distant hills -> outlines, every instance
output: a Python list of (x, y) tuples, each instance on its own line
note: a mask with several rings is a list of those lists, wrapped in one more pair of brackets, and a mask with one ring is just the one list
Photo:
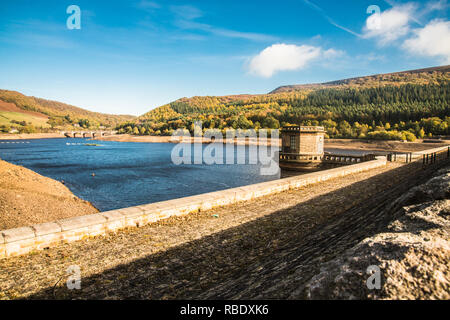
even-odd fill
[(197, 96), (189, 98), (184, 97), (170, 103), (154, 109), (138, 117), (126, 115), (112, 115), (93, 112), (59, 102), (26, 96), (18, 92), (5, 90), (0, 90), (0, 131), (6, 132), (15, 128), (23, 132), (53, 130), (78, 127), (93, 128), (101, 127), (116, 128), (122, 133), (146, 135), (169, 135), (178, 129), (187, 129), (192, 133), (196, 130), (195, 121), (201, 121), (204, 129), (215, 129), (223, 132), (227, 129), (257, 129), (264, 128), (273, 129), (292, 124), (311, 125), (321, 125), (325, 127), (329, 137), (360, 138), (388, 138), (413, 140), (417, 137), (437, 135), (449, 135), (450, 119), (450, 66), (437, 67), (345, 79), (325, 83), (282, 86), (266, 94), (251, 94), (220, 96)]
[(279, 104), (287, 103), (294, 100), (304, 99), (314, 91), (329, 89), (362, 89), (383, 87), (390, 86), (398, 87), (409, 84), (412, 85), (437, 85), (450, 80), (450, 65), (446, 66), (436, 67), (391, 73), (359, 77), (317, 84), (288, 85), (279, 87), (267, 94), (215, 96), (196, 96), (189, 98), (184, 97), (173, 102), (150, 111), (137, 119), (140, 120), (160, 120), (164, 119), (168, 120), (173, 117), (178, 117), (183, 115), (208, 114), (221, 114), (228, 112), (235, 115), (234, 107), (246, 105), (257, 107), (261, 107), (261, 104), (269, 104), (277, 102)]
[[(284, 125), (296, 124), (325, 126), (329, 137), (368, 137), (369, 132), (380, 132), (389, 131), (399, 139), (410, 135), (401, 133), (407, 131), (416, 136), (423, 136), (423, 130), (427, 135), (447, 134), (450, 121), (449, 114), (450, 66), (437, 67), (353, 78), (318, 84), (288, 85), (280, 87), (267, 94), (216, 96), (197, 96), (189, 98), (182, 98), (152, 110), (130, 122), (119, 125), (120, 132), (138, 134), (169, 135), (176, 129), (185, 128), (194, 133), (194, 121), (202, 121), (204, 128), (218, 129), (223, 131), (228, 128), (241, 129), (277, 128)], [(426, 119), (435, 117), (439, 119), (438, 123), (429, 124)]]
[(439, 75), (443, 75), (443, 79), (449, 79), (445, 76), (450, 72), (450, 65), (445, 66), (435, 67), (420, 69), (383, 74), (379, 74), (368, 76), (358, 77), (316, 84), (292, 85), (282, 86), (269, 93), (272, 93), (288, 92), (301, 90), (346, 87), (362, 87), (382, 85), (420, 84), (427, 84), (440, 78)]
[(95, 128), (99, 127), (114, 128), (117, 124), (137, 118), (129, 115), (113, 115), (94, 112), (60, 102), (24, 95), (16, 91), (0, 90), (0, 131), (7, 132), (15, 129), (24, 132), (48, 131), (58, 129), (64, 129), (81, 127), (88, 128)]

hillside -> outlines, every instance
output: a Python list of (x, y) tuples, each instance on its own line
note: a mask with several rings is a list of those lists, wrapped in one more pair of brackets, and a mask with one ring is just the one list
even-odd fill
[(22, 132), (26, 132), (45, 131), (67, 129), (80, 126), (86, 128), (96, 128), (100, 126), (111, 128), (122, 122), (132, 120), (136, 117), (127, 115), (113, 115), (94, 112), (60, 102), (24, 95), (16, 91), (0, 90), (0, 131), (8, 131), (14, 128)]
[(427, 84), (442, 79), (449, 79), (445, 75), (450, 72), (450, 65), (444, 66), (397, 72), (393, 73), (371, 75), (371, 76), (358, 77), (316, 84), (292, 85), (282, 86), (272, 91), (271, 93), (289, 92), (292, 91), (310, 89), (318, 89), (344, 87), (354, 88), (357, 87), (368, 87), (390, 85), (417, 84)]
[(219, 129), (223, 132), (227, 129), (274, 128), (290, 124), (321, 125), (326, 126), (328, 137), (412, 140), (418, 137), (449, 134), (450, 112), (448, 104), (450, 84), (450, 66), (432, 68), (377, 75), (348, 79), (319, 84), (283, 86), (267, 94), (253, 95), (208, 96), (202, 97), (182, 98), (148, 112), (132, 122), (124, 123), (119, 126), (119, 132), (124, 133), (156, 135), (169, 135), (177, 129), (185, 128), (193, 133), (195, 121), (202, 121), (203, 128)]
[(50, 127), (48, 123), (48, 116), (44, 114), (38, 112), (26, 110), (22, 109), (18, 107), (13, 103), (7, 102), (0, 100), (0, 125), (5, 126), (9, 126), (14, 125), (14, 121), (21, 122), (31, 123), (34, 127), (42, 127), (46, 128)]

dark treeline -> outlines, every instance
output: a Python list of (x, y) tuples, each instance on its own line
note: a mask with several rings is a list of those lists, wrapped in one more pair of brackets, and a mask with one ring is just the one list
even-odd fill
[(298, 116), (312, 114), (322, 118), (327, 118), (330, 111), (337, 120), (341, 119), (351, 122), (362, 122), (369, 123), (373, 121), (392, 122), (397, 123), (401, 121), (416, 121), (426, 117), (431, 117), (436, 116), (441, 118), (450, 115), (448, 106), (450, 82), (446, 81), (437, 85), (406, 85), (398, 87), (393, 86), (362, 89), (330, 89), (320, 90), (313, 92), (305, 99), (299, 99), (287, 102), (291, 105), (287, 113), (288, 119), (293, 120), (289, 113)]

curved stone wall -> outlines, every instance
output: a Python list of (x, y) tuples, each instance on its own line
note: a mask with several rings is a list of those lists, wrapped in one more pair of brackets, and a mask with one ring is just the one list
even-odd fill
[(378, 157), (374, 160), (337, 168), (261, 183), (188, 197), (94, 214), (65, 219), (24, 227), (0, 231), (0, 258), (24, 254), (37, 250), (41, 250), (58, 244), (62, 242), (71, 242), (119, 230), (128, 227), (138, 227), (174, 216), (184, 215), (190, 213), (253, 199), (288, 190), (302, 187), (323, 181), (368, 170), (386, 165), (386, 157)]

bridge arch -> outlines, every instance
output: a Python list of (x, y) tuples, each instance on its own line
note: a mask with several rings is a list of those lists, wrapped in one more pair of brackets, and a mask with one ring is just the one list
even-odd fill
[(90, 137), (94, 138), (97, 137), (101, 137), (118, 134), (116, 133), (118, 132), (113, 130), (111, 131), (92, 131), (88, 132), (84, 131), (80, 131), (62, 132), (63, 135), (68, 138), (76, 138), (80, 137), (85, 138)]

